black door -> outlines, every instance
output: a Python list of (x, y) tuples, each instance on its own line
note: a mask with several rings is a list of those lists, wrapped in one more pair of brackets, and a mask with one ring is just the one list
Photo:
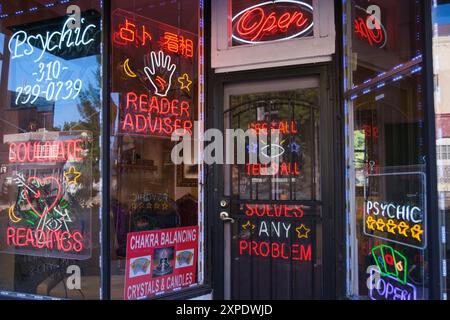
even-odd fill
[[(334, 289), (335, 266), (334, 249), (334, 210), (331, 202), (335, 195), (333, 186), (336, 175), (329, 169), (333, 167), (333, 117), (329, 103), (326, 76), (322, 69), (301, 76), (285, 77), (263, 80), (254, 73), (235, 78), (225, 78), (215, 89), (221, 91), (220, 112), (216, 116), (216, 123), (224, 130), (253, 129), (257, 136), (255, 141), (246, 140), (244, 151), (238, 149), (237, 142), (233, 151), (234, 163), (215, 167), (214, 192), (214, 216), (210, 216), (214, 223), (213, 269), (215, 298), (236, 299), (319, 299), (332, 296)], [(249, 163), (253, 152), (277, 161), (273, 162)], [(246, 164), (237, 164), (239, 152), (245, 152)], [(272, 141), (271, 132), (278, 130), (279, 136)]]

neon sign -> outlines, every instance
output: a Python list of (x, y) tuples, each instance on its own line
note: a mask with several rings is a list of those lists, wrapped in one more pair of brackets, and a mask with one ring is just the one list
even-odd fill
[(113, 33), (113, 40), (115, 44), (124, 46), (129, 44), (133, 44), (137, 46), (145, 46), (147, 43), (147, 41), (151, 41), (153, 38), (151, 34), (147, 31), (144, 25), (137, 27), (136, 23), (132, 23), (127, 19), (125, 19), (125, 23), (119, 25), (119, 31)]
[(412, 284), (408, 283), (404, 284), (398, 282), (396, 278), (391, 276), (384, 277), (379, 275), (379, 271), (375, 269), (371, 269), (370, 274), (369, 280), (372, 284), (369, 291), (369, 297), (373, 300), (398, 300), (400, 301), (417, 300), (417, 291), (416, 287)]
[(163, 36), (162, 41), (163, 45), (162, 46), (166, 51), (184, 56), (188, 58), (193, 58), (194, 54), (194, 44), (193, 40), (185, 38), (184, 36), (180, 36), (174, 33), (169, 32), (165, 32)]
[[(365, 194), (363, 228), (364, 234), (368, 236), (419, 249), (425, 249), (427, 244), (426, 227), (427, 222), (425, 209), (426, 205), (424, 193), (424, 185), (425, 178), (424, 174), (420, 172), (414, 173), (396, 173), (370, 174), (366, 176), (364, 189)], [(394, 191), (395, 186), (402, 186), (408, 190), (408, 197), (403, 201), (404, 196)], [(380, 199), (380, 195), (384, 195), (388, 200)], [(389, 197), (398, 201), (390, 201)]]
[(11, 163), (56, 162), (64, 162), (68, 161), (75, 162), (79, 162), (83, 160), (83, 140), (79, 139), (75, 139), (73, 140), (41, 141), (14, 143), (10, 143), (9, 148), (9, 162)]
[[(98, 33), (96, 24), (87, 24), (85, 17), (80, 20), (80, 27), (72, 28), (77, 21), (74, 17), (69, 17), (65, 21), (62, 27), (61, 31), (49, 32), (38, 34), (30, 34), (22, 30), (13, 34), (9, 41), (8, 47), (11, 54), (11, 60), (17, 60), (33, 56), (33, 61), (38, 69), (36, 72), (31, 71), (32, 81), (23, 81), (16, 87), (15, 106), (34, 105), (39, 99), (43, 99), (48, 102), (52, 102), (71, 100), (78, 98), (83, 88), (83, 79), (74, 77), (66, 60), (54, 58), (59, 55), (63, 56), (67, 50), (76, 49), (78, 53), (80, 49), (92, 47)], [(62, 79), (65, 77), (70, 77), (70, 79)]]
[(144, 71), (148, 79), (149, 79), (155, 90), (155, 95), (163, 97), (167, 96), (172, 84), (172, 78), (176, 70), (176, 65), (171, 63), (171, 59), (170, 55), (165, 55), (161, 50), (157, 53), (153, 51), (151, 54), (145, 57), (145, 65)]
[(131, 18), (125, 17), (125, 22), (119, 23), (117, 31), (113, 33), (113, 41), (115, 45), (124, 46), (133, 45), (137, 48), (149, 46), (153, 41), (158, 42), (163, 50), (168, 53), (172, 53), (189, 58), (194, 58), (194, 42), (192, 39), (176, 33), (167, 31), (162, 34), (158, 41), (157, 37), (151, 34), (146, 25), (136, 22)]
[(301, 172), (300, 169), (300, 165), (297, 163), (277, 163), (275, 162), (267, 165), (263, 164), (246, 164), (246, 172), (248, 176), (280, 176), (300, 176)]
[(294, 205), (296, 206), (280, 205), (275, 205), (277, 204), (271, 205), (268, 204), (264, 205), (258, 205), (246, 204), (245, 207), (245, 212), (244, 212), (247, 217), (261, 217), (278, 218), (282, 217), (289, 218), (302, 218), (305, 214), (302, 206)]
[[(14, 180), (18, 188), (18, 199), (15, 205), (11, 206), (8, 211), (11, 224), (7, 229), (6, 240), (6, 245), (16, 248), (32, 248), (40, 250), (45, 250), (67, 253), (79, 254), (86, 249), (86, 239), (81, 230), (71, 230), (69, 226), (73, 221), (70, 203), (66, 200), (68, 197), (68, 186), (72, 183), (69, 182), (63, 185), (57, 176), (44, 176), (40, 177), (34, 176), (25, 177), (24, 175), (19, 173)], [(72, 172), (76, 169), (72, 166), (69, 171), (64, 173), (64, 177)]]
[(401, 284), (406, 284), (407, 280), (407, 273), (408, 269), (407, 258), (402, 254), (398, 251), (389, 246), (385, 245), (381, 245), (372, 249), (372, 254), (377, 265), (380, 271), (383, 276), (392, 276), (396, 278)]
[(370, 46), (374, 46), (380, 48), (380, 49), (385, 47), (387, 43), (387, 33), (385, 28), (381, 22), (381, 15), (379, 7), (377, 9), (378, 12), (372, 12), (368, 9), (374, 6), (370, 6), (367, 10), (362, 9), (364, 8), (356, 7), (366, 15), (366, 17), (355, 17), (354, 22), (354, 31), (355, 35), (361, 39), (366, 41)]
[(239, 43), (244, 44), (255, 44), (274, 41), (281, 41), (295, 38), (309, 34), (313, 27), (313, 7), (309, 4), (299, 1), (274, 0), (276, 1), (267, 1), (247, 8), (237, 13), (232, 19), (232, 23), (233, 33), (232, 38)]
[(183, 129), (192, 134), (193, 123), (190, 119), (191, 115), (191, 107), (190, 102), (176, 99), (171, 100), (167, 98), (162, 98), (155, 96), (150, 97), (146, 94), (139, 94), (132, 92), (127, 92), (126, 97), (125, 109), (123, 107), (124, 115), (121, 124), (121, 128), (122, 132), (146, 135), (159, 134), (170, 136), (173, 132), (179, 129)]
[(86, 46), (95, 41), (91, 36), (92, 34), (92, 30), (96, 28), (96, 25), (92, 24), (86, 25), (84, 17), (81, 19), (82, 27), (74, 29), (71, 26), (78, 21), (73, 17), (69, 17), (64, 24), (61, 31), (56, 31), (52, 33), (48, 32), (44, 35), (40, 34), (34, 35), (30, 35), (24, 31), (19, 31), (13, 34), (9, 42), (8, 47), (11, 54), (11, 59), (15, 59), (32, 55), (37, 47), (42, 51), (34, 62), (39, 62), (47, 52), (51, 53), (66, 48)]
[(291, 244), (284, 243), (264, 241), (260, 242), (256, 241), (239, 240), (239, 253), (241, 256), (243, 255), (259, 257), (270, 257), (273, 259), (290, 260), (298, 262), (312, 261), (312, 245), (295, 244), (289, 245)]
[(8, 178), (15, 191), (10, 193), (9, 206), (7, 210), (8, 223), (4, 234), (0, 239), (2, 252), (39, 256), (82, 260), (90, 257), (90, 221), (92, 204), (86, 203), (92, 199), (90, 189), (92, 185), (92, 175), (90, 171), (89, 145), (92, 138), (91, 134), (85, 131), (59, 132), (51, 132), (47, 131), (5, 135), (4, 140), (9, 146), (9, 166), (11, 174)]
[(270, 130), (279, 130), (281, 135), (282, 134), (292, 134), (294, 135), (299, 133), (297, 127), (297, 125), (295, 121), (273, 121), (271, 122), (261, 121), (259, 122), (254, 122), (249, 124), (249, 129), (251, 129), (255, 130), (256, 134), (268, 134), (269, 129)]

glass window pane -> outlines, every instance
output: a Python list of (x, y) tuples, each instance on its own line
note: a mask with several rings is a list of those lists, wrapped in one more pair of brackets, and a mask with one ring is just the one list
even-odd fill
[(0, 94), (2, 101), (0, 108), (0, 161), (1, 165), (0, 184), (0, 290), (62, 298), (85, 299), (99, 298), (99, 257), (100, 169), (101, 67), (101, 12), (100, 1), (88, 0), (72, 1), (68, 3), (49, 1), (1, 1), (3, 15), (0, 19), (0, 57), (1, 61)]
[(397, 1), (383, 0), (371, 1), (365, 0), (348, 1), (346, 30), (350, 41), (347, 42), (346, 52), (348, 59), (348, 73), (347, 90), (360, 85), (365, 82), (396, 67), (402, 67), (416, 57), (421, 55), (423, 41), (420, 22), (422, 18), (420, 1), (401, 0)]
[(421, 3), (414, 1), (375, 1), (354, 0), (343, 1), (347, 18), (345, 22), (345, 75), (347, 130), (352, 133), (347, 143), (348, 180), (347, 185), (348, 231), (349, 242), (348, 255), (348, 296), (377, 300), (416, 300), (428, 298), (429, 289), (428, 250), (426, 188), (426, 148), (424, 144), (425, 131), (422, 62), (421, 54), (423, 42)]
[[(449, 62), (450, 52), (448, 44), (450, 35), (450, 4), (448, 1), (438, 0), (433, 2), (433, 18), (434, 28), (433, 51), (434, 70), (436, 82), (435, 99), (436, 127), (436, 133), (438, 149), (437, 165), (438, 173), (438, 181), (439, 203), (440, 216), (445, 218), (443, 222), (446, 227), (446, 235), (448, 240), (450, 235), (450, 161), (450, 125), (450, 97), (449, 92), (450, 70), (450, 66)], [(449, 273), (450, 264), (449, 260), (450, 254), (450, 247), (447, 240), (447, 245), (445, 245), (442, 258), (446, 260), (447, 269), (443, 272)], [(447, 277), (446, 289), (444, 293), (448, 295), (448, 290), (450, 287), (449, 278)]]
[[(113, 69), (112, 90), (112, 123), (111, 148), (112, 166), (111, 170), (112, 244), (112, 299), (130, 299), (151, 298), (198, 285), (203, 281), (203, 257), (199, 252), (202, 248), (199, 231), (202, 221), (202, 167), (194, 162), (175, 165), (172, 158), (172, 151), (176, 144), (170, 137), (179, 130), (192, 134), (198, 134), (198, 128), (194, 125), (202, 111), (201, 103), (203, 86), (200, 60), (202, 56), (199, 29), (200, 13), (199, 0), (161, 2), (148, 0), (125, 2), (121, 0), (112, 2), (112, 35), (113, 47), (111, 60)], [(194, 138), (191, 147), (191, 157), (183, 153), (186, 158), (193, 159), (199, 148)], [(154, 239), (147, 243), (144, 239)]]

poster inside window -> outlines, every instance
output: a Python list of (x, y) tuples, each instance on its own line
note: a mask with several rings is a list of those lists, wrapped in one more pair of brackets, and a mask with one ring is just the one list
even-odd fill
[[(101, 83), (101, 12), (100, 1), (20, 1), (1, 1), (0, 28), (0, 93), (2, 100), (0, 107), (0, 187), (0, 289), (2, 293), (15, 292), (25, 295), (47, 296), (56, 298), (91, 299), (99, 297), (99, 247), (100, 175), (99, 171), (100, 155)], [(79, 279), (71, 282), (70, 277), (75, 275)]]
[(172, 136), (180, 131), (194, 135), (199, 129), (195, 124), (202, 112), (203, 82), (202, 77), (201, 8), (197, 0), (167, 2), (153, 1), (135, 1), (128, 4), (121, 1), (112, 1), (112, 49), (111, 66), (113, 73), (111, 98), (112, 122), (111, 150), (112, 164), (111, 170), (112, 246), (111, 258), (112, 262), (112, 298), (131, 300), (152, 298), (197, 286), (202, 283), (202, 261), (203, 251), (199, 227), (202, 227), (201, 205), (202, 199), (201, 166), (194, 164), (175, 165), (170, 157), (176, 142), (172, 141)]

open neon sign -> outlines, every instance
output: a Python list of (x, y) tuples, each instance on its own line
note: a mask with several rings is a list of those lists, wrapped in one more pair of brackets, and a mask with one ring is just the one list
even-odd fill
[(240, 44), (255, 44), (274, 41), (280, 41), (295, 38), (309, 34), (313, 27), (313, 7), (305, 2), (299, 1), (275, 0), (277, 1), (269, 1), (258, 4), (245, 9), (236, 14), (232, 19), (233, 33), (232, 38)]
[(387, 32), (384, 26), (381, 22), (381, 9), (377, 6), (369, 6), (366, 11), (363, 8), (357, 7), (363, 15), (363, 17), (355, 17), (354, 22), (354, 34), (359, 38), (367, 42), (370, 46), (380, 48), (380, 49), (385, 47), (387, 43)]

